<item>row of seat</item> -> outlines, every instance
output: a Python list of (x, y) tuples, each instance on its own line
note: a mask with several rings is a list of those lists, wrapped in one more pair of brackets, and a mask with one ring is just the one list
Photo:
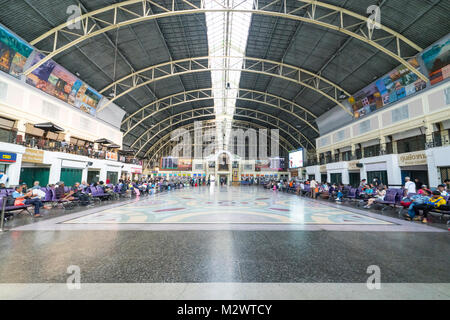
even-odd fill
[[(382, 206), (382, 213), (386, 210), (399, 208), (399, 216), (402, 217), (404, 207), (402, 204), (402, 200), (405, 195), (405, 190), (401, 188), (390, 188), (386, 190), (386, 194), (383, 201), (377, 201), (376, 203)], [(335, 192), (342, 191), (344, 201), (356, 203), (357, 206), (360, 207), (367, 203), (369, 198), (363, 197), (364, 192), (362, 188), (354, 188), (350, 186), (345, 186), (341, 189), (336, 190), (331, 186), (328, 192), (329, 199), (334, 201), (336, 197)], [(435, 209), (431, 213), (440, 218), (450, 219), (450, 211)], [(311, 195), (311, 189), (310, 185), (304, 185), (304, 189), (300, 189), (300, 195), (305, 196)], [(282, 191), (295, 193), (297, 189), (294, 185), (293, 187), (282, 188)], [(444, 199), (448, 202), (450, 197), (445, 195)], [(407, 197), (411, 197), (417, 194), (408, 194)]]

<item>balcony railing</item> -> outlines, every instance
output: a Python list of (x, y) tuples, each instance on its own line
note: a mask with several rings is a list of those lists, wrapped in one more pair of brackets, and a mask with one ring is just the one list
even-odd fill
[(227, 164), (219, 164), (219, 166), (218, 170), (221, 171), (229, 171), (229, 165)]
[[(107, 152), (115, 152), (106, 148), (99, 150), (94, 150), (92, 146), (78, 146), (64, 141), (60, 141), (26, 135), (25, 138), (20, 134), (14, 131), (1, 130), (0, 142), (12, 143), (26, 147), (47, 151), (68, 153), (82, 156), (86, 156), (95, 159), (99, 159), (103, 160), (107, 158)], [(117, 161), (130, 164), (142, 165), (142, 160), (132, 157), (120, 156), (119, 154)]]

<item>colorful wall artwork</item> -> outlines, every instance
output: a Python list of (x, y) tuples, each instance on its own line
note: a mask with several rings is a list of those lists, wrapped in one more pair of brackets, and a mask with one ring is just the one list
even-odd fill
[(6, 73), (8, 73), (16, 77), (19, 77), (28, 58), (31, 54), (33, 52), (33, 48), (0, 25), (0, 70)]
[[(355, 118), (359, 118), (371, 113), (381, 108), (404, 98), (426, 88), (426, 82), (422, 80), (414, 73), (404, 66), (402, 65), (380, 79), (358, 92), (349, 99), (350, 104), (352, 105)], [(417, 58), (414, 58), (408, 61), (411, 65), (420, 70)]]
[[(49, 60), (37, 68), (31, 73), (28, 76), (26, 82), (31, 85), (78, 108), (79, 109), (94, 116), (96, 115), (96, 109), (103, 96), (62, 67), (54, 62), (53, 60)], [(32, 58), (31, 66), (40, 61), (44, 56), (36, 51)]]
[(436, 84), (450, 77), (450, 35), (449, 35), (443, 39), (430, 47), (429, 49), (423, 52), (421, 56), (424, 64), (429, 76), (431, 85)]

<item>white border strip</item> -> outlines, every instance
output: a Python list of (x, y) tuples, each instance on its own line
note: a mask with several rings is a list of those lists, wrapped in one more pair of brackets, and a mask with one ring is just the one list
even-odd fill
[(93, 283), (81, 284), (81, 289), (69, 289), (68, 284), (44, 283), (35, 284), (0, 284), (0, 300), (44, 300), (48, 299), (55, 300), (116, 300), (120, 299), (133, 300), (264, 300), (378, 300), (382, 299), (391, 300), (450, 300), (450, 283), (390, 283), (382, 284), (380, 289), (369, 289), (366, 283), (235, 283), (144, 283), (140, 284), (128, 283)]

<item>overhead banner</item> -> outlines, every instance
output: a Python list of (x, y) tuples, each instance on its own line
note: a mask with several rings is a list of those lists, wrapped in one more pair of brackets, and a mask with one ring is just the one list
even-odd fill
[[(359, 118), (367, 115), (381, 108), (422, 90), (426, 88), (426, 82), (422, 80), (414, 73), (404, 66), (402, 65), (388, 74), (352, 96), (349, 101), (352, 106), (354, 115), (355, 118)], [(419, 63), (416, 57), (408, 61), (410, 64), (420, 71)]]
[(19, 77), (24, 70), (24, 66), (34, 49), (25, 42), (14, 35), (5, 28), (0, 25), (0, 70), (16, 77)]
[(431, 85), (436, 84), (450, 77), (450, 37), (449, 35), (430, 47), (429, 49), (424, 51), (421, 56), (424, 64), (429, 76)]
[[(59, 99), (76, 107), (82, 111), (91, 115), (96, 116), (96, 110), (102, 98), (102, 95), (52, 60), (49, 60), (34, 70), (28, 75), (26, 80), (27, 84), (31, 85)], [(30, 66), (37, 64), (45, 56), (40, 53), (36, 52), (32, 56)]]

